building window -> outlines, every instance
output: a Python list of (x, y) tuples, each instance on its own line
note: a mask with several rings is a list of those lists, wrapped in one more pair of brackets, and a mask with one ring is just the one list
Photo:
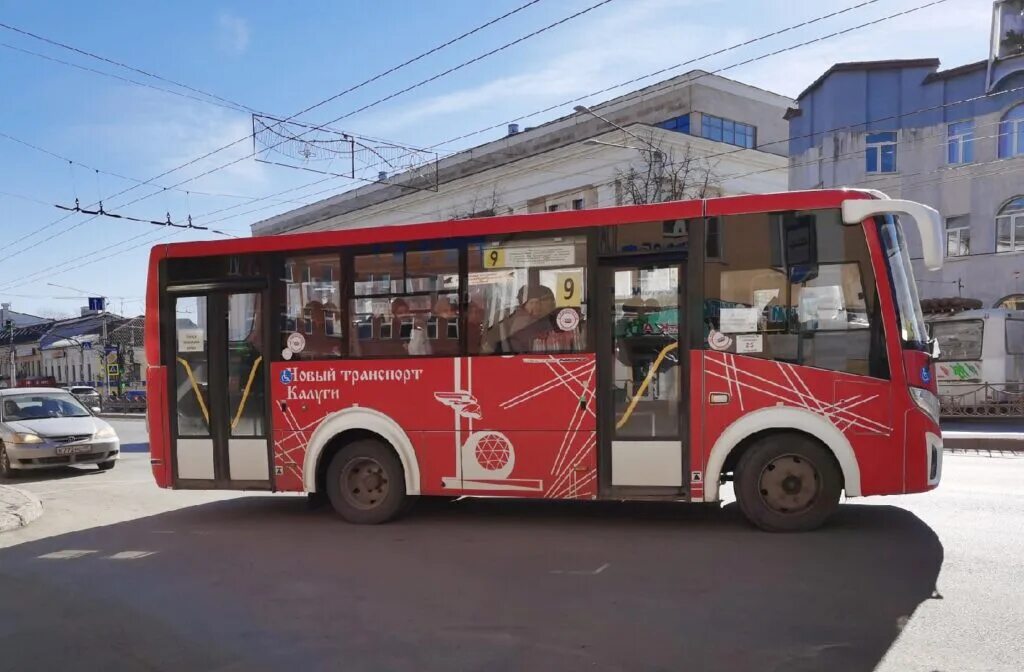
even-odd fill
[(580, 210), (584, 209), (584, 198), (577, 198), (572, 200), (572, 210)]
[(1024, 104), (1018, 104), (1004, 115), (999, 127), (999, 147), (998, 154), (999, 158), (1009, 158), (1015, 156), (1024, 155)]
[(756, 127), (726, 119), (704, 114), (702, 118), (702, 137), (713, 140), (752, 149), (756, 146)]
[(688, 134), (690, 133), (690, 114), (680, 115), (662, 122), (656, 125), (660, 128), (677, 132)]
[(996, 218), (997, 239), (996, 246), (996, 252), (1003, 252), (1024, 251), (1024, 195), (1012, 200), (1002, 208)]
[(968, 256), (970, 253), (970, 222), (968, 214), (946, 218), (946, 257), (953, 257)]
[(950, 165), (973, 163), (974, 120), (959, 122), (948, 124), (947, 160)]
[(555, 212), (559, 210), (559, 205), (557, 204), (552, 204), (547, 207), (547, 211), (550, 212)]
[(897, 134), (893, 132), (870, 133), (866, 137), (866, 173), (897, 173)]

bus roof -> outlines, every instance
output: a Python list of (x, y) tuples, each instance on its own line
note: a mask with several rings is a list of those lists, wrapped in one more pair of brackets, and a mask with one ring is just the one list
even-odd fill
[(451, 238), (462, 238), (494, 234), (567, 229), (638, 222), (775, 211), (820, 209), (839, 207), (844, 200), (878, 198), (878, 192), (855, 189), (832, 189), (721, 197), (703, 200), (677, 201), (637, 206), (625, 206), (547, 213), (504, 215), (493, 217), (359, 228), (221, 240), (162, 244), (152, 248), (151, 263), (163, 258), (199, 257), (289, 250), (293, 251), (351, 245)]

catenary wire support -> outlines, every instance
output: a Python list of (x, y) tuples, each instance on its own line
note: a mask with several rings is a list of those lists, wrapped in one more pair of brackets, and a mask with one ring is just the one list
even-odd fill
[[(253, 115), (253, 154), (259, 162), (360, 181), (392, 184), (415, 190), (438, 191), (438, 152), (416, 148), (378, 139), (363, 137), (322, 126), (316, 126), (260, 115)], [(348, 167), (337, 170), (335, 165)]]

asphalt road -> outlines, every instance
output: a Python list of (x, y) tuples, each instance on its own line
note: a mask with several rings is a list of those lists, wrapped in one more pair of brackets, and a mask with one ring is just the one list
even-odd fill
[[(832, 525), (811, 535), (770, 535), (748, 528), (733, 507), (468, 501), (421, 506), (399, 523), (377, 527), (350, 527), (298, 497), (160, 491), (150, 482), (147, 453), (130, 451), (112, 472), (65, 469), (18, 482), (42, 497), (47, 513), (28, 528), (0, 535), (0, 669), (205, 670), (722, 670), (735, 671), (868, 670), (907, 671), (1024, 670), (1024, 547), (1024, 458), (947, 455), (942, 489), (929, 495), (872, 499), (842, 506)], [(145, 444), (142, 422), (118, 421), (124, 443)]]

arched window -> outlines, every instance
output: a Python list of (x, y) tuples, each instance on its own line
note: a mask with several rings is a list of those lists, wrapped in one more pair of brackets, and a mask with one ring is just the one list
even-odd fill
[(996, 244), (996, 252), (1024, 251), (1024, 196), (1019, 196), (1010, 201), (1001, 209), (996, 218), (997, 239)]
[(993, 307), (997, 309), (1020, 310), (1024, 310), (1024, 294), (1014, 294), (1005, 297), (996, 302)]
[(998, 154), (999, 158), (1008, 158), (1024, 154), (1024, 102), (1010, 109), (1004, 116), (1000, 123), (999, 132), (999, 145)]

